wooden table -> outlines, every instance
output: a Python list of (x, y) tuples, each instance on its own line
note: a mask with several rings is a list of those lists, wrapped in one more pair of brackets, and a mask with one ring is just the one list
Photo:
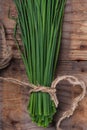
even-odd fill
[[(87, 0), (67, 0), (67, 4), (66, 5), (64, 21), (63, 28), (62, 42), (60, 55), (58, 65), (56, 72), (56, 75), (63, 75), (67, 74), (74, 75), (82, 79), (87, 83)], [(21, 88), (15, 85), (2, 81), (4, 82), (0, 82), (0, 130), (34, 130), (29, 126), (31, 126), (31, 122), (29, 121), (29, 117), (24, 104), (27, 104), (28, 99), (27, 92)], [(0, 20), (3, 22), (6, 29), (6, 37), (7, 41), (12, 48), (13, 52), (13, 58), (10, 65), (5, 69), (4, 70), (0, 70), (0, 76), (17, 78), (18, 79), (23, 81), (27, 81), (27, 78), (24, 66), (19, 53), (18, 52), (17, 48), (14, 42), (13, 34), (13, 30), (15, 23), (14, 21), (8, 18), (8, 13), (9, 7), (10, 5), (11, 15), (14, 16), (16, 15), (15, 6), (12, 0), (0, 0)], [(79, 106), (76, 111), (75, 111), (73, 116), (68, 119), (64, 120), (61, 125), (61, 128), (63, 128), (63, 130), (87, 130), (87, 96), (80, 102)], [(44, 129), (39, 129), (41, 130), (46, 130)]]

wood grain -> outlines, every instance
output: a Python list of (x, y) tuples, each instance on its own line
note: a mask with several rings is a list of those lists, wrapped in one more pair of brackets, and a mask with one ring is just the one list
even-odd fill
[[(84, 80), (87, 85), (87, 33), (87, 0), (67, 0), (67, 4), (66, 4), (64, 20), (63, 29), (61, 48), (58, 65), (57, 66), (56, 75), (60, 75), (71, 74), (76, 76)], [(0, 130), (37, 130), (46, 130), (41, 128), (36, 128), (35, 124), (31, 123), (30, 118), (26, 110), (25, 103), (27, 107), (28, 100), (28, 96), (27, 91), (22, 88), (19, 87), (9, 83), (4, 82), (0, 82)], [(13, 60), (12, 60), (10, 65), (5, 69), (0, 71), (0, 76), (9, 77), (13, 77), (23, 81), (27, 82), (27, 78), (24, 66), (19, 53), (18, 52), (17, 48), (14, 42), (13, 32), (15, 24), (16, 23), (12, 20), (8, 18), (8, 14), (9, 6), (11, 11), (11, 15), (17, 17), (17, 14), (13, 0), (0, 0), (0, 20), (3, 22), (6, 29), (6, 39), (9, 44), (12, 48), (13, 52)], [(87, 95), (82, 102), (80, 102), (79, 106), (72, 117), (63, 121), (60, 127), (64, 130), (87, 130)], [(47, 130), (52, 130), (56, 129), (53, 127), (49, 127), (51, 128), (47, 128)], [(19, 36), (18, 35), (18, 39), (20, 42), (20, 47), (21, 45), (21, 41)], [(60, 89), (58, 93), (61, 93)]]

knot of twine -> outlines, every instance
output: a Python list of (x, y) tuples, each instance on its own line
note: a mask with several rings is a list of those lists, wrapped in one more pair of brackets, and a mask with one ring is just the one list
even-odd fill
[(56, 88), (54, 88), (51, 86), (52, 87), (41, 86), (37, 85), (39, 86), (31, 85), (30, 87), (32, 88), (29, 93), (36, 92), (41, 92), (39, 91), (43, 92), (48, 93), (53, 101), (54, 101), (56, 108), (58, 105), (58, 100), (56, 94)]
[(5, 81), (13, 83), (24, 87), (30, 87), (30, 89), (29, 93), (36, 92), (41, 92), (39, 91), (43, 92), (48, 93), (53, 101), (54, 101), (56, 107), (57, 107), (59, 103), (56, 95), (56, 88), (60, 81), (65, 80), (66, 80), (71, 84), (74, 86), (79, 85), (82, 89), (83, 90), (81, 94), (77, 97), (76, 98), (75, 100), (78, 101), (79, 99), (83, 99), (83, 98), (86, 93), (86, 87), (84, 82), (83, 81), (79, 81), (76, 77), (68, 75), (64, 75), (66, 76), (61, 76), (56, 78), (52, 83), (50, 87), (42, 86), (39, 85), (37, 86), (33, 84), (29, 83), (22, 82), (16, 79), (12, 78), (8, 78), (0, 77), (0, 80), (5, 80)]

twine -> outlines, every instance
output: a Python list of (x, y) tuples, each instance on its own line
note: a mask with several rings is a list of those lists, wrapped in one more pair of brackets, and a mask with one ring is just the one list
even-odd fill
[(38, 85), (38, 86), (35, 85), (30, 83), (26, 83), (13, 78), (8, 78), (0, 77), (0, 80), (2, 80), (13, 83), (17, 85), (18, 85), (22, 86), (26, 88), (26, 87), (30, 87), (30, 89), (29, 93), (31, 94), (33, 92), (41, 92), (39, 91), (43, 92), (48, 93), (53, 101), (54, 101), (56, 107), (58, 107), (59, 102), (58, 101), (56, 94), (56, 88), (60, 81), (65, 80), (66, 80), (71, 84), (73, 84), (73, 86), (79, 85), (82, 89), (83, 90), (81, 94), (77, 97), (76, 97), (75, 101), (77, 102), (82, 99), (83, 99), (84, 96), (86, 92), (86, 87), (84, 82), (83, 81), (79, 81), (76, 77), (67, 75), (65, 76), (61, 76), (56, 78), (52, 83), (50, 87), (42, 86)]
[(0, 21), (0, 31), (2, 38), (2, 44), (3, 42), (2, 46), (1, 50), (2, 48), (1, 52), (2, 50), (2, 60), (0, 62), (0, 69), (2, 69), (8, 66), (10, 59), (11, 61), (12, 56), (12, 52), (11, 47), (9, 47), (6, 41), (5, 32), (5, 30), (3, 25)]
[[(30, 89), (29, 93), (31, 94), (33, 92), (41, 92), (39, 91), (47, 93), (52, 97), (50, 98), (54, 101), (56, 108), (58, 105), (58, 100), (56, 94), (56, 90), (53, 86), (49, 87), (43, 86), (38, 85), (38, 86), (35, 85), (30, 83), (26, 83), (13, 78), (8, 78), (0, 77), (0, 80), (2, 80), (13, 83), (17, 85), (19, 85), (25, 87), (30, 87)], [(55, 87), (56, 87), (56, 86), (55, 85)]]

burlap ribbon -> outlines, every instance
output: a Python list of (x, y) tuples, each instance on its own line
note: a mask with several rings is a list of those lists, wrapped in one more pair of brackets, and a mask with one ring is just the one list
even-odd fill
[(54, 102), (56, 107), (57, 107), (59, 102), (58, 101), (56, 94), (56, 88), (60, 81), (65, 80), (67, 80), (69, 83), (75, 85), (73, 86), (78, 85), (82, 88), (82, 93), (77, 97), (76, 97), (75, 101), (76, 99), (76, 103), (77, 102), (83, 98), (86, 92), (86, 87), (84, 82), (83, 81), (79, 81), (76, 77), (67, 75), (65, 76), (61, 76), (56, 78), (52, 83), (50, 87), (42, 86), (38, 85), (38, 86), (35, 85), (30, 83), (26, 83), (13, 78), (8, 78), (0, 77), (0, 80), (2, 80), (16, 84), (24, 87), (30, 87), (30, 92), (29, 90), (30, 93), (35, 92), (39, 92), (39, 91), (47, 93), (51, 96), (51, 98)]
[(10, 59), (11, 61), (12, 56), (12, 52), (11, 47), (9, 47), (6, 41), (5, 32), (5, 30), (3, 25), (0, 21), (0, 32), (2, 39), (2, 43), (0, 43), (1, 45), (0, 44), (1, 50), (0, 54), (1, 52), (0, 56), (1, 55), (0, 59), (1, 57), (0, 64), (0, 69), (2, 69), (8, 66)]

